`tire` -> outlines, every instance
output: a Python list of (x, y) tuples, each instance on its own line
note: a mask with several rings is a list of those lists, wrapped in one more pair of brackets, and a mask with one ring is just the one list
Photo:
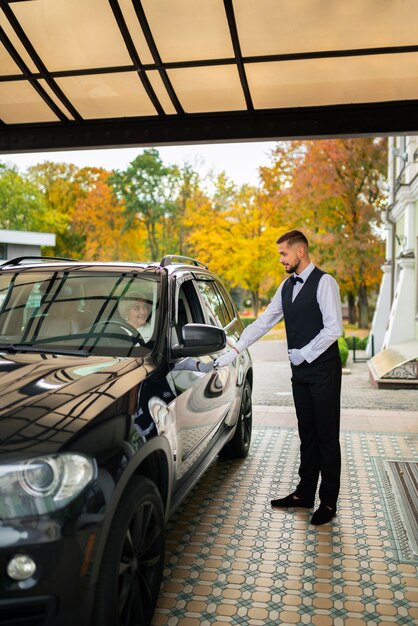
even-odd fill
[(233, 438), (221, 449), (220, 456), (223, 458), (233, 459), (246, 457), (250, 448), (252, 428), (252, 392), (250, 384), (246, 379), (244, 383), (240, 409), (237, 426)]
[(137, 477), (130, 483), (120, 501), (111, 525), (104, 551), (96, 591), (93, 624), (97, 626), (148, 626), (151, 622), (160, 589), (164, 563), (165, 525), (164, 510), (161, 497), (155, 484), (145, 477)]

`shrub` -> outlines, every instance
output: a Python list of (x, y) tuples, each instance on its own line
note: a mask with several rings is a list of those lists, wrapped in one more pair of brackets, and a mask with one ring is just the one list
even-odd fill
[(349, 350), (352, 350), (354, 346), (354, 340), (355, 342), (355, 349), (358, 350), (365, 350), (367, 346), (368, 338), (369, 337), (357, 337), (353, 335), (349, 336), (346, 336), (345, 339)]
[(240, 319), (243, 324), (244, 327), (246, 327), (254, 321), (255, 321), (256, 317), (252, 316), (244, 316), (240, 315)]
[(345, 367), (347, 362), (349, 351), (346, 340), (343, 336), (338, 339), (338, 344), (341, 362), (342, 362), (342, 366)]

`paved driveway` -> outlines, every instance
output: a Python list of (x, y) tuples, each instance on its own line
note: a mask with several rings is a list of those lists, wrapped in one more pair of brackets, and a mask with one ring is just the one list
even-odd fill
[[(287, 345), (285, 340), (259, 340), (250, 349), (254, 364), (254, 380), (253, 405), (280, 406), (293, 406), (290, 378), (290, 367), (287, 355)], [(347, 367), (351, 373), (343, 375), (341, 408), (360, 409), (399, 410), (412, 411), (418, 410), (418, 394), (416, 390), (410, 389), (375, 389), (369, 381), (369, 372), (367, 363), (353, 363), (350, 355)]]

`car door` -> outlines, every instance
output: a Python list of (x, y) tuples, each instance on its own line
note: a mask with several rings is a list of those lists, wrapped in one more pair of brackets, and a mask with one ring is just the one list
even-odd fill
[[(221, 353), (215, 353), (207, 356), (175, 360), (170, 373), (172, 389), (175, 395), (175, 413), (177, 436), (177, 478), (181, 478), (205, 452), (219, 429), (234, 399), (235, 382), (228, 369), (212, 370), (206, 373), (197, 370), (197, 362), (210, 363)], [(171, 346), (181, 343), (181, 329), (187, 323), (215, 323), (222, 328), (222, 322), (206, 312), (206, 301), (193, 277), (186, 279), (182, 276), (175, 288), (175, 303), (176, 319), (171, 331)]]

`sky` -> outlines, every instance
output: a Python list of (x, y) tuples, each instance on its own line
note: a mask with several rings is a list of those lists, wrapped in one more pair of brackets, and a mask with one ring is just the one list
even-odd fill
[[(258, 166), (271, 164), (270, 154), (276, 142), (246, 142), (244, 143), (212, 144), (179, 146), (161, 146), (157, 147), (163, 162), (167, 165), (176, 164), (180, 166), (187, 163), (193, 166), (203, 178), (210, 174), (217, 174), (224, 170), (228, 177), (239, 186), (245, 184), (258, 185)], [(116, 169), (123, 170), (144, 148), (128, 148), (46, 152), (36, 152), (21, 154), (0, 154), (0, 161), (12, 165), (16, 165), (22, 174), (30, 166), (47, 161), (72, 163), (78, 167), (89, 166), (102, 167), (109, 170)]]

